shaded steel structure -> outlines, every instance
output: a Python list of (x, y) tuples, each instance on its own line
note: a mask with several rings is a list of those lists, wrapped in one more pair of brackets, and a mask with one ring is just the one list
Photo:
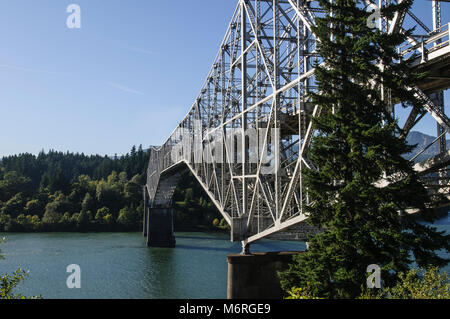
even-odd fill
[[(314, 133), (311, 119), (320, 115), (322, 109), (308, 100), (307, 93), (315, 89), (314, 63), (322, 63), (316, 52), (316, 39), (312, 30), (316, 18), (324, 14), (313, 0), (239, 0), (218, 53), (197, 98), (186, 115), (161, 147), (152, 149), (148, 170), (148, 179), (144, 191), (145, 204), (144, 224), (149, 246), (159, 244), (152, 242), (150, 233), (158, 228), (150, 224), (152, 212), (172, 214), (172, 196), (181, 172), (185, 169), (189, 169), (230, 226), (232, 241), (241, 241), (244, 247), (263, 238), (276, 235), (280, 238), (305, 240), (307, 233), (317, 231), (305, 226), (304, 208), (312, 203), (303, 184), (302, 172), (316, 168), (307, 156)], [(424, 175), (433, 173), (430, 186), (439, 185), (439, 192), (448, 194), (448, 169), (450, 155), (446, 149), (445, 135), (450, 132), (450, 121), (444, 110), (443, 90), (449, 88), (450, 81), (449, 66), (450, 61), (449, 24), (440, 24), (440, 2), (432, 1), (434, 26), (430, 29), (411, 12), (398, 13), (391, 20), (381, 19), (377, 25), (383, 32), (394, 33), (404, 31), (404, 25), (418, 25), (417, 36), (412, 36), (398, 50), (405, 58), (414, 53), (420, 55), (411, 67), (429, 70), (430, 78), (411, 89), (425, 101), (425, 108), (437, 123), (439, 152), (435, 158), (417, 167)], [(424, 116), (411, 109), (403, 127), (403, 134), (407, 135)], [(393, 0), (365, 1), (369, 7), (382, 6)], [(173, 232), (165, 235), (169, 240), (173, 237)], [(438, 170), (440, 178), (435, 178)]]

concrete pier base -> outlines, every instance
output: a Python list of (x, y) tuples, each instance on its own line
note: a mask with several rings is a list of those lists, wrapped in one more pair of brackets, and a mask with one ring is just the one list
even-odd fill
[(272, 253), (253, 253), (248, 255), (236, 254), (227, 255), (228, 270), (227, 299), (281, 299), (283, 294), (277, 274), (278, 271), (285, 270), (292, 261), (292, 257), (303, 252), (278, 252)]
[(143, 236), (146, 237), (147, 237), (148, 225), (148, 217), (149, 211), (148, 207), (146, 207), (144, 208), (143, 221)]
[(174, 248), (176, 243), (173, 227), (173, 208), (149, 208), (147, 216), (147, 247), (163, 247)]
[(143, 236), (146, 237), (147, 235), (148, 225), (147, 227), (148, 221), (149, 208), (148, 201), (148, 194), (146, 186), (143, 187), (144, 200), (144, 204), (143, 221)]

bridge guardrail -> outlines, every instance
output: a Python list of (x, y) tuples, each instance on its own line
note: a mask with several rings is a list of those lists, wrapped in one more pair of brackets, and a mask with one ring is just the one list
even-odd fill
[(421, 57), (421, 63), (426, 62), (428, 58), (429, 54), (450, 45), (450, 22), (433, 31), (428, 34), (423, 36), (419, 36), (420, 41), (416, 43), (409, 42), (398, 48), (398, 52), (402, 59), (407, 58), (413, 56), (411, 55), (418, 52)]

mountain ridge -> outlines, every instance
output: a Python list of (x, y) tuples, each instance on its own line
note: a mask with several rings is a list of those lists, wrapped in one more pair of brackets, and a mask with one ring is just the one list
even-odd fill
[[(433, 142), (436, 138), (435, 136), (431, 136), (417, 131), (411, 131), (407, 138), (408, 145), (417, 145), (413, 152), (406, 155), (407, 158), (410, 158), (426, 147)], [(422, 153), (418, 158), (419, 159), (423, 160), (438, 154), (438, 142), (435, 142), (432, 146)], [(450, 149), (450, 141), (447, 141), (447, 149)]]

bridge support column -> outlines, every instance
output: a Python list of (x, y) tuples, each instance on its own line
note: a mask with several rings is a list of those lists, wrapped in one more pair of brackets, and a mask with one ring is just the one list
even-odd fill
[(240, 244), (242, 244), (242, 250), (241, 255), (250, 255), (250, 244), (248, 244), (248, 243), (244, 241)]
[(145, 205), (144, 204), (143, 223), (143, 236), (145, 237), (147, 236), (148, 224), (147, 226), (148, 222), (149, 208)]
[(302, 252), (277, 252), (275, 253), (254, 253), (249, 255), (233, 254), (227, 256), (228, 270), (227, 299), (281, 299), (284, 295), (276, 272), (288, 269), (288, 264), (292, 262), (292, 257)]
[(148, 213), (149, 215), (148, 206), (148, 195), (147, 190), (145, 185), (143, 189), (144, 199), (144, 203), (143, 222), (143, 236), (146, 237), (147, 235), (147, 231), (148, 225), (147, 227), (148, 219)]
[(173, 208), (147, 208), (148, 213), (147, 222), (147, 247), (164, 247), (171, 248), (175, 247), (176, 242), (173, 229)]

